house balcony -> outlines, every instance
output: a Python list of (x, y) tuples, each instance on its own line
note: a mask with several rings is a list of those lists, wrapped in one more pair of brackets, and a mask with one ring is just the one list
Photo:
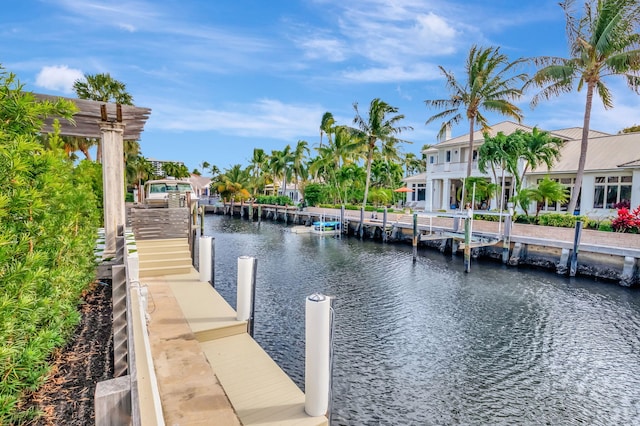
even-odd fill
[[(467, 168), (467, 161), (463, 162), (450, 162), (438, 164), (429, 164), (427, 170), (432, 173), (453, 172), (453, 173), (466, 172)], [(472, 170), (477, 170), (478, 166), (477, 161), (472, 161)]]

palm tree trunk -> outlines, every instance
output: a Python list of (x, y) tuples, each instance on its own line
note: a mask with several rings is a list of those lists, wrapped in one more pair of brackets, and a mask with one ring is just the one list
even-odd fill
[(590, 118), (594, 88), (595, 88), (595, 83), (589, 82), (587, 86), (587, 95), (585, 107), (582, 136), (580, 154), (574, 187), (567, 211), (570, 215), (574, 213), (577, 204), (577, 200), (582, 188), (582, 184), (588, 146), (588, 138), (589, 134)]
[(367, 162), (366, 179), (364, 196), (363, 203), (363, 209), (367, 207), (366, 206), (370, 184), (371, 168), (373, 153), (373, 147), (370, 142), (367, 158)]
[(474, 123), (474, 119), (473, 117), (469, 119), (469, 148), (468, 157), (467, 172), (466, 176), (468, 179), (471, 175), (472, 170), (473, 152), (473, 141)]

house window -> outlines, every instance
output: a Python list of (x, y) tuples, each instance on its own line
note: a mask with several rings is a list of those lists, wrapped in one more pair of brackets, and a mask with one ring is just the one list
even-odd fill
[(447, 150), (445, 154), (445, 162), (451, 162), (451, 151), (449, 150)]
[(435, 162), (435, 156), (431, 155), (430, 157), (429, 155), (429, 162), (430, 164), (434, 164)]
[(632, 176), (610, 176), (606, 177), (600, 176), (595, 178), (594, 195), (594, 208), (615, 208), (616, 205), (620, 203), (626, 204), (630, 202), (632, 186)]
[(416, 201), (425, 201), (426, 199), (426, 184), (418, 184), (416, 190), (417, 188), (417, 196)]
[(478, 152), (477, 150), (473, 150), (472, 159), (473, 161), (477, 161), (478, 156)]

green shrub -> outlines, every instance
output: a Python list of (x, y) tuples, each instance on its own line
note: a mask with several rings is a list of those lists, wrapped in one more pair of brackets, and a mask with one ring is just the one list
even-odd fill
[(578, 215), (573, 215), (566, 213), (547, 213), (539, 216), (538, 220), (538, 224), (545, 226), (550, 226), (570, 228), (574, 228), (577, 221), (583, 221), (583, 226), (587, 227), (589, 221), (587, 217)]
[(282, 206), (289, 205), (293, 205), (292, 200), (287, 196), (278, 196), (271, 195), (267, 196), (258, 196), (255, 201), (259, 204), (275, 205)]
[(63, 346), (79, 320), (77, 308), (82, 292), (93, 282), (95, 267), (93, 251), (95, 245), (98, 220), (95, 195), (85, 176), (74, 169), (64, 150), (61, 138), (55, 135), (47, 139), (49, 150), (41, 144), (39, 135), (43, 117), (51, 115), (70, 117), (74, 108), (71, 103), (60, 101), (44, 103), (37, 102), (32, 94), (24, 91), (13, 75), (0, 71), (0, 223), (0, 339), (0, 424), (14, 424), (27, 421), (36, 414), (32, 411), (22, 411), (17, 408), (25, 391), (37, 389), (44, 381), (49, 369), (47, 361), (55, 349)]
[(527, 224), (538, 224), (538, 219), (534, 216), (530, 216), (522, 214), (514, 214), (514, 219), (512, 220), (516, 223)]
[(613, 223), (609, 220), (604, 220), (599, 223), (598, 228), (599, 231), (609, 232), (613, 232), (614, 230), (612, 224)]

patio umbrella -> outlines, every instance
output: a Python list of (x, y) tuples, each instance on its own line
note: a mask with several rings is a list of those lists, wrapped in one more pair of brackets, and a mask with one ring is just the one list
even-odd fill
[(401, 192), (403, 193), (414, 192), (413, 189), (411, 189), (407, 187), (400, 187), (402, 188), (395, 189), (394, 192)]

